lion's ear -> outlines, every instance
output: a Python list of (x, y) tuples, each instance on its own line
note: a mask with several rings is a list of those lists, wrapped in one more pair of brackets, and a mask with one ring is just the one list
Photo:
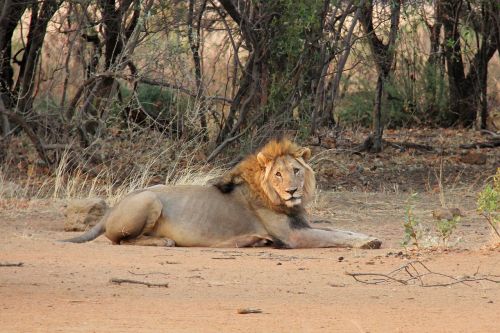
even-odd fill
[(269, 160), (262, 152), (259, 152), (257, 155), (257, 160), (261, 168), (265, 168)]
[(305, 161), (308, 161), (311, 156), (311, 151), (310, 149), (305, 147), (301, 147), (295, 152), (294, 156), (297, 158), (301, 158)]

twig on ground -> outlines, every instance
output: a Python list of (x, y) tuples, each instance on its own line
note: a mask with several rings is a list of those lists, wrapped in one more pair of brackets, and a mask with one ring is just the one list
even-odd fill
[[(500, 283), (500, 280), (496, 280), (492, 278), (494, 276), (478, 276), (478, 271), (472, 276), (467, 276), (460, 278), (455, 278), (449, 275), (432, 271), (423, 263), (417, 260), (408, 263), (398, 268), (387, 274), (380, 273), (360, 272), (345, 272), (345, 274), (350, 276), (360, 283), (371, 284), (386, 284), (392, 282), (396, 282), (403, 285), (408, 285), (417, 283), (422, 287), (445, 287), (461, 283), (470, 287), (471, 285), (467, 284), (467, 282), (472, 282), (485, 281), (495, 283)], [(434, 276), (444, 277), (451, 280), (450, 282), (442, 283), (426, 283), (423, 278), (426, 277), (436, 277)], [(404, 273), (404, 277), (397, 277), (397, 273)], [(370, 278), (372, 279), (365, 279), (361, 277)]]
[(136, 273), (129, 270), (128, 272), (133, 275), (142, 276), (152, 275), (156, 274), (163, 275), (169, 275), (169, 273), (159, 272), (140, 273)]
[(218, 259), (222, 260), (227, 259), (237, 259), (234, 257), (211, 257), (211, 259)]
[(5, 262), (7, 263), (0, 263), (0, 267), (21, 267), (25, 264), (23, 262), (11, 263)]
[(168, 288), (168, 283), (151, 283), (143, 281), (134, 280), (128, 279), (115, 278), (111, 278), (110, 281), (111, 283), (118, 284), (126, 283), (133, 284), (138, 284), (145, 285), (149, 287), (163, 287)]

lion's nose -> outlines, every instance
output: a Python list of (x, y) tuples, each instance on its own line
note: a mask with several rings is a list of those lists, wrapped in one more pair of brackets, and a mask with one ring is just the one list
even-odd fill
[(291, 188), (286, 190), (286, 192), (293, 196), (293, 194), (297, 191), (297, 187), (293, 188)]

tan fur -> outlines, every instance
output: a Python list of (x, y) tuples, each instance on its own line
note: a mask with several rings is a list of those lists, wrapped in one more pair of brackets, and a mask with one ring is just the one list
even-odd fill
[(314, 173), (307, 162), (311, 155), (310, 149), (300, 147), (288, 140), (272, 140), (255, 154), (250, 155), (229, 172), (214, 186), (156, 186), (131, 193), (108, 212), (101, 222), (87, 233), (67, 241), (74, 242), (83, 242), (91, 240), (103, 233), (115, 244), (182, 246), (236, 247), (257, 246), (272, 243), (276, 246), (295, 248), (300, 247), (358, 247), (373, 248), (380, 247), (381, 241), (366, 235), (345, 231), (312, 228), (306, 223), (304, 205), (312, 200), (315, 189)]

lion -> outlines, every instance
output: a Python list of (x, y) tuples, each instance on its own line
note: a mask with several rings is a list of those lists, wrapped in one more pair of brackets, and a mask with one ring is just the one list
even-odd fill
[(307, 163), (311, 155), (310, 149), (299, 146), (287, 139), (277, 139), (271, 141), (256, 153), (248, 156), (236, 166), (212, 185), (192, 185), (176, 186), (158, 185), (132, 192), (126, 196), (104, 215), (100, 222), (83, 235), (63, 241), (77, 243), (90, 241), (103, 234), (114, 244), (195, 247), (247, 247), (271, 245), (277, 248), (354, 247), (363, 248), (379, 248), (382, 242), (374, 237), (354, 232), (321, 228), (313, 228), (307, 221), (305, 205), (312, 200), (315, 190), (315, 178), (313, 170)]

